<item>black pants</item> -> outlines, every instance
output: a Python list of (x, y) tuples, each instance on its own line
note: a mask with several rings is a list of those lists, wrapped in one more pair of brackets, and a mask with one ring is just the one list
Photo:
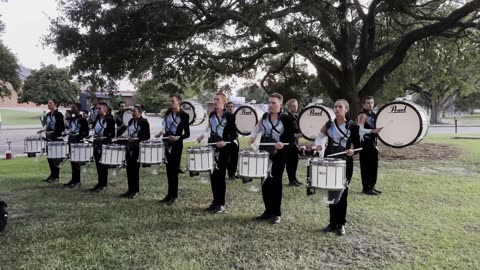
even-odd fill
[(50, 177), (53, 178), (59, 178), (60, 169), (59, 166), (61, 162), (61, 160), (59, 159), (47, 159), (48, 161), (50, 172)]
[(80, 168), (81, 166), (81, 162), (71, 162), (72, 179), (71, 180), (72, 183), (80, 183), (81, 179), (81, 172)]
[(229, 147), (229, 161), (227, 167), (228, 173), (228, 175), (231, 179), (231, 177), (235, 176), (237, 168), (238, 159), (239, 149), (239, 145), (237, 140), (236, 143), (231, 143), (226, 146)]
[(288, 178), (290, 183), (297, 181), (296, 174), (299, 160), (298, 151), (297, 145), (290, 145), (292, 146), (288, 146), (287, 150), (286, 167)]
[(140, 163), (138, 163), (139, 153), (138, 145), (134, 145), (136, 146), (132, 146), (128, 147), (126, 154), (126, 168), (128, 183), (128, 193), (135, 193), (139, 192), (139, 175)]
[(100, 163), (101, 158), (102, 154), (102, 146), (101, 144), (94, 146), (94, 157), (96, 165), (98, 177), (98, 182), (97, 186), (101, 186), (106, 187), (108, 183), (108, 168), (107, 166)]
[[(347, 202), (348, 192), (349, 188), (347, 186), (344, 190), (338, 203), (329, 205), (330, 220), (330, 224), (336, 226), (345, 225), (346, 221), (347, 207), (348, 206)], [(353, 157), (346, 157), (346, 175), (347, 183), (350, 183), (353, 173)], [(336, 190), (335, 192), (329, 192), (329, 197), (335, 195)]]
[(378, 163), (378, 151), (375, 146), (370, 146), (366, 147), (364, 146), (362, 151), (360, 151), (360, 165), (362, 182), (363, 190), (367, 190), (375, 187), (377, 181)]
[(221, 205), (225, 205), (226, 187), (226, 183), (225, 179), (228, 159), (229, 155), (228, 146), (215, 150), (219, 152), (218, 161), (217, 159), (216, 167), (210, 177), (211, 182), (211, 186), (213, 197), (212, 204), (217, 206)]
[(281, 216), (282, 185), (282, 177), (285, 169), (286, 155), (288, 150), (286, 149), (278, 152), (271, 157), (272, 162), (271, 173), (272, 177), (267, 177), (264, 181), (262, 187), (262, 195), (265, 207), (266, 214), (276, 216)]
[(168, 183), (168, 189), (167, 198), (178, 198), (178, 181), (179, 167), (181, 162), (181, 158), (183, 147), (183, 142), (178, 142), (178, 141), (172, 144), (171, 152), (169, 152), (167, 148), (165, 151), (166, 159), (167, 161), (166, 168)]

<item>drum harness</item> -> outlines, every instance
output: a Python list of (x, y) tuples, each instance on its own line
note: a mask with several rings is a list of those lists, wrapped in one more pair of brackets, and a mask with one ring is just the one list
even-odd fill
[[(226, 120), (225, 113), (223, 114), (221, 118), (220, 119), (216, 113), (214, 113), (214, 114), (209, 120), (211, 129), (209, 142), (218, 142), (223, 140), (223, 136), (224, 128), (225, 128), (227, 124)], [(217, 165), (218, 163), (219, 155), (220, 155), (219, 151), (215, 151), (214, 157), (215, 161), (215, 169), (218, 169)], [(215, 123), (211, 120), (216, 120), (216, 123)], [(220, 131), (222, 134), (221, 136), (219, 133)], [(215, 149), (217, 149), (216, 146)], [(215, 126), (213, 125), (216, 124)]]
[[(176, 133), (179, 123), (180, 122), (177, 122), (178, 113), (174, 115), (172, 111), (168, 111), (170, 112), (167, 112), (165, 122), (165, 136), (175, 135), (173, 131), (172, 132), (172, 127), (175, 127), (175, 133)], [(168, 153), (171, 153), (172, 148), (172, 144), (169, 140), (165, 139), (164, 138), (164, 142), (166, 146)], [(168, 118), (170, 115), (171, 121), (169, 125), (168, 121), (169, 123)]]
[[(261, 142), (270, 142), (274, 143), (279, 142), (275, 140), (274, 135), (277, 135), (280, 142), (280, 136), (283, 132), (284, 127), (280, 119), (282, 114), (281, 111), (278, 115), (277, 122), (274, 124), (271, 120), (269, 113), (265, 113), (262, 118), (262, 129), (265, 131), (262, 136)], [(271, 158), (276, 154), (275, 146), (260, 146), (260, 149), (268, 152), (270, 157), (268, 162), (269, 166), (268, 173), (269, 177), (273, 177), (271, 172), (272, 160)], [(263, 120), (268, 120), (268, 127)], [(263, 186), (263, 180), (262, 183)]]
[[(138, 124), (139, 118), (138, 120), (132, 119), (131, 122), (132, 122), (127, 128), (128, 139), (129, 138), (136, 138), (138, 137), (138, 133), (140, 130)], [(138, 144), (134, 142), (130, 143), (130, 141), (127, 145), (130, 156), (132, 156), (135, 148), (138, 148)]]

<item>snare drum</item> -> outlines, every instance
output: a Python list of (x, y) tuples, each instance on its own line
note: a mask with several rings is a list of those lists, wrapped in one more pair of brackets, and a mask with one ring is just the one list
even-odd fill
[(124, 164), (125, 158), (125, 145), (109, 144), (107, 145), (102, 145), (102, 154), (100, 163), (106, 165), (120, 166)]
[(24, 152), (27, 153), (41, 153), (45, 147), (45, 142), (43, 138), (39, 137), (26, 137), (24, 143)]
[(47, 158), (50, 159), (62, 159), (66, 158), (68, 153), (69, 153), (68, 143), (63, 141), (54, 141), (52, 142), (48, 142), (47, 145)]
[(71, 144), (71, 153), (70, 158), (71, 162), (90, 162), (93, 156), (93, 147), (91, 143), (77, 143), (75, 144)]
[(208, 171), (213, 172), (214, 164), (214, 150), (212, 147), (204, 146), (197, 147), (189, 147), (187, 150), (187, 169), (191, 172), (204, 172)]
[(345, 189), (346, 181), (346, 161), (341, 159), (329, 158), (325, 158), (321, 159), (313, 159), (309, 161), (308, 170), (307, 174), (309, 175), (308, 187), (334, 191), (339, 191)]
[(239, 152), (237, 171), (238, 176), (244, 178), (266, 178), (268, 175), (269, 168), (268, 164), (269, 160), (269, 153), (265, 151), (243, 150)]
[(140, 151), (139, 163), (146, 164), (160, 164), (164, 163), (165, 151), (165, 149), (162, 142), (160, 141), (151, 141), (147, 142), (143, 142), (139, 143)]

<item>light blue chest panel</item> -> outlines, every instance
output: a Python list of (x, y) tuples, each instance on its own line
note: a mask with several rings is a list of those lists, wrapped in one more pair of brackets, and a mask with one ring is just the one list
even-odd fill
[(218, 136), (221, 138), (223, 138), (223, 134), (226, 124), (227, 126), (227, 121), (225, 117), (225, 114), (223, 114), (221, 118), (217, 118), (219, 117), (215, 114), (209, 119), (211, 130), (211, 134), (214, 135)]
[(103, 133), (106, 126), (106, 119), (101, 120), (100, 118), (96, 121), (94, 129), (96, 137), (97, 136), (103, 136)]
[(278, 119), (274, 121), (270, 121), (269, 117), (264, 118), (266, 119), (262, 119), (262, 123), (263, 137), (270, 138), (278, 142), (280, 141), (280, 137), (283, 133), (284, 131), (284, 127), (280, 119)]
[(334, 121), (333, 120), (327, 132), (327, 134), (330, 141), (331, 139), (333, 143), (337, 145), (341, 145), (342, 147), (346, 148), (346, 144), (348, 139), (350, 135), (350, 131), (347, 128), (345, 123), (337, 127)]
[(77, 135), (80, 131), (81, 126), (78, 122), (79, 118), (76, 118), (70, 121), (69, 122), (70, 127), (69, 125), (70, 134), (71, 133), (77, 133)]
[(47, 130), (52, 131), (56, 130), (55, 129), (56, 119), (54, 113), (51, 113), (51, 114), (47, 116)]
[(132, 138), (136, 138), (138, 137), (138, 133), (140, 130), (141, 129), (139, 125), (138, 127), (138, 121), (133, 120), (130, 125), (129, 125), (127, 130), (128, 134), (128, 137)]
[(180, 122), (180, 118), (178, 114), (169, 113), (165, 118), (164, 121), (165, 130), (166, 132), (170, 132), (172, 134), (176, 134), (177, 129)]

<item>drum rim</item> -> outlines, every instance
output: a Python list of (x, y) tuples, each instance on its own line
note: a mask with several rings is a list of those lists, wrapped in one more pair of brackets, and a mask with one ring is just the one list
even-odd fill
[[(237, 114), (240, 110), (241, 109), (245, 107), (252, 109), (252, 110), (256, 117), (255, 116), (256, 120), (255, 126), (257, 125), (259, 120), (258, 121), (258, 116), (255, 110), (256, 109), (251, 106), (245, 105), (241, 105), (235, 110), (234, 115), (235, 123), (236, 121), (236, 116)], [(247, 133), (241, 132), (236, 126), (236, 131), (241, 135), (246, 136), (250, 135), (253, 130)]]
[(327, 115), (329, 119), (330, 122), (333, 118), (330, 114), (325, 108), (327, 108), (327, 107), (320, 105), (313, 105), (303, 108), (299, 115), (298, 120), (298, 127), (301, 134), (302, 132), (303, 138), (304, 138), (309, 141), (315, 141), (316, 138), (312, 138), (308, 137), (303, 133), (301, 128), (300, 125), (300, 120), (302, 116), (307, 110), (308, 109), (315, 108), (313, 107), (319, 108), (324, 111)]
[[(194, 122), (196, 118), (195, 106), (190, 102), (188, 101), (183, 101), (180, 103), (180, 107), (182, 110), (183, 111), (182, 105), (185, 104), (189, 104), (192, 108), (193, 116), (191, 120), (190, 118), (189, 125), (193, 125)], [(203, 124), (203, 121), (202, 122)]]
[[(123, 118), (124, 114), (128, 111), (129, 111), (131, 115), (132, 111), (132, 109), (130, 108), (125, 108), (122, 114), (122, 122), (124, 125), (128, 125), (128, 123), (129, 122), (131, 118), (130, 118), (128, 122), (127, 123), (125, 123)], [(132, 117), (133, 119), (133, 116)]]
[[(388, 103), (383, 105), (377, 112), (375, 116), (375, 125), (377, 122), (378, 116), (380, 115), (381, 111), (385, 109), (388, 106), (392, 104), (404, 104), (414, 109), (415, 113), (416, 113), (418, 118), (421, 120), (421, 116), (420, 113), (412, 104), (417, 104), (401, 100), (398, 101), (392, 101)], [(407, 144), (399, 146), (397, 145), (392, 145), (384, 141), (381, 137), (381, 133), (378, 134), (378, 139), (385, 145), (389, 147), (396, 148), (404, 148), (412, 145), (419, 142), (418, 140), (423, 131), (423, 125), (421, 125), (419, 131), (413, 140)], [(427, 126), (427, 133), (428, 131), (428, 124)]]

